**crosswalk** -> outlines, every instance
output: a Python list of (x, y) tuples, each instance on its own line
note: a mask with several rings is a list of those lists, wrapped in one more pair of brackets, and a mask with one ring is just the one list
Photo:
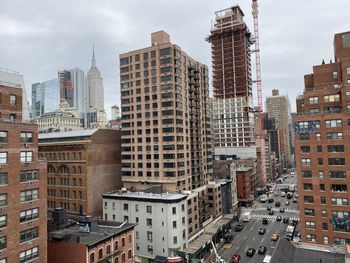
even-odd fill
[[(294, 209), (285, 209), (285, 212), (292, 213), (299, 213), (299, 211)], [(267, 211), (267, 209), (263, 207), (258, 208), (254, 209), (254, 211)], [(272, 208), (271, 210), (275, 211), (276, 212), (280, 211), (279, 210), (279, 208)]]
[[(251, 214), (252, 219), (261, 219), (265, 218), (270, 221), (276, 221), (277, 215), (272, 215), (256, 214)], [(299, 217), (291, 217), (290, 216), (289, 221), (295, 220), (299, 221)]]

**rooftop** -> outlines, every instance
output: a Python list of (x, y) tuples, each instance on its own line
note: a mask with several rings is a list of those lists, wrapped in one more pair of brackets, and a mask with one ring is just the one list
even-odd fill
[(102, 220), (97, 220), (97, 227), (94, 231), (88, 232), (83, 232), (79, 224), (75, 224), (59, 230), (54, 231), (49, 234), (49, 241), (53, 242), (72, 243), (82, 243), (88, 246), (93, 246), (110, 238), (132, 229), (134, 228), (135, 224), (110, 221)]
[(297, 247), (291, 243), (284, 238), (280, 238), (274, 251), (270, 263), (278, 263), (282, 262), (287, 263), (340, 263), (345, 262), (345, 253), (337, 253), (330, 248), (331, 247), (322, 246), (322, 248), (319, 246), (311, 246), (313, 245), (304, 246), (298, 243)]
[(134, 192), (123, 190), (119, 190), (119, 191), (111, 193), (105, 194), (104, 193), (103, 198), (110, 199), (120, 199), (138, 201), (160, 202), (168, 203), (169, 202), (178, 202), (187, 199), (187, 195), (186, 194), (176, 193), (163, 193), (141, 192)]
[(86, 137), (90, 136), (98, 130), (98, 129), (80, 129), (78, 130), (66, 131), (62, 132), (50, 133), (45, 133), (39, 134), (39, 140), (54, 139), (59, 138), (63, 138), (82, 137)]

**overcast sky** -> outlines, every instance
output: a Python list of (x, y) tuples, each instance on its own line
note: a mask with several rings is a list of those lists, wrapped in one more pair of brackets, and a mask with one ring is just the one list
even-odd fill
[[(0, 12), (0, 67), (11, 69), (21, 72), (24, 76), (29, 100), (31, 84), (56, 78), (58, 70), (78, 67), (87, 72), (91, 63), (92, 44), (94, 41), (97, 64), (104, 78), (105, 96), (105, 107), (109, 114), (111, 105), (119, 104), (119, 54), (150, 45), (150, 32), (165, 30), (171, 35), (171, 41), (179, 45), (192, 57), (211, 67), (210, 45), (203, 39), (210, 33), (211, 23), (215, 12), (239, 3), (245, 14), (245, 21), (253, 32), (253, 25), (251, 11), (251, 1), (245, 0), (228, 1), (224, 0), (123, 0), (62, 0), (58, 1), (48, 0), (11, 0), (1, 1)], [(313, 65), (320, 64), (323, 58), (327, 62), (333, 58), (333, 37), (335, 33), (350, 31), (349, 0), (259, 0), (259, 18), (263, 91), (264, 96), (270, 95), (273, 88), (278, 88), (284, 94), (288, 93), (293, 111), (295, 108), (295, 97), (303, 91), (303, 75), (311, 72)]]

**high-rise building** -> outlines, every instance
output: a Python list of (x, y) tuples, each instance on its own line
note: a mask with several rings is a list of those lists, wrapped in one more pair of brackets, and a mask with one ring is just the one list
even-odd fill
[(46, 113), (53, 112), (59, 108), (60, 100), (60, 92), (57, 79), (53, 79), (46, 82), (32, 84), (32, 103), (31, 107), (32, 118), (39, 117)]
[(0, 262), (26, 262), (30, 261), (43, 263), (47, 262), (47, 210), (46, 208), (47, 196), (46, 163), (39, 160), (38, 153), (37, 125), (28, 123), (22, 120), (23, 86), (17, 83), (9, 83), (7, 78), (4, 82), (0, 75), (0, 186), (0, 227), (1, 231), (0, 240)]
[(113, 105), (112, 107), (111, 105), (111, 120), (118, 120), (116, 119), (120, 118), (120, 109), (117, 105)]
[(96, 65), (95, 53), (93, 47), (93, 52), (91, 66), (87, 74), (86, 83), (88, 95), (88, 102), (89, 108), (95, 109), (97, 112), (104, 111), (104, 94), (103, 79), (99, 70)]
[(58, 77), (60, 92), (60, 100), (63, 101), (67, 101), (71, 107), (74, 107), (74, 88), (72, 80), (71, 72), (68, 70), (58, 71)]
[(272, 96), (266, 96), (266, 111), (270, 117), (275, 119), (278, 131), (279, 141), (279, 156), (280, 160), (281, 168), (287, 168), (291, 163), (291, 154), (290, 131), (290, 104), (289, 100), (287, 96), (280, 95), (278, 90), (274, 89), (272, 92)]
[(149, 184), (161, 184), (166, 191), (187, 190), (195, 188), (205, 184), (210, 180), (212, 172), (212, 158), (210, 136), (210, 114), (208, 108), (209, 84), (207, 66), (191, 58), (178, 45), (170, 43), (170, 36), (164, 31), (152, 33), (152, 46), (122, 54), (120, 56), (121, 105), (122, 123), (122, 179), (125, 187), (143, 189)]
[(302, 241), (328, 245), (344, 245), (350, 243), (350, 212), (349, 197), (350, 183), (348, 179), (350, 168), (349, 139), (350, 127), (350, 32), (335, 34), (334, 40), (335, 62), (327, 64), (323, 63), (313, 67), (313, 73), (304, 76), (305, 89), (302, 95), (297, 98), (297, 112), (294, 116), (293, 123), (296, 135), (295, 151), (296, 157), (296, 167), (298, 179), (298, 186)]
[(215, 21), (208, 39), (211, 44), (212, 52), (213, 74), (213, 93), (214, 97), (213, 106), (214, 131), (215, 135), (215, 147), (223, 147), (227, 148), (234, 147), (250, 147), (255, 145), (254, 132), (254, 121), (252, 91), (251, 66), (250, 51), (251, 39), (250, 32), (243, 19), (244, 14), (238, 5), (233, 7), (218, 11), (216, 13)]

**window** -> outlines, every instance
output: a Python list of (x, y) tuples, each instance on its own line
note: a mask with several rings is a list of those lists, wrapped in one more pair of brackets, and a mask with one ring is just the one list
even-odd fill
[(2, 164), (6, 164), (7, 162), (7, 152), (0, 152), (0, 166)]
[(132, 251), (130, 248), (128, 251), (128, 258), (129, 260), (132, 259)]
[(310, 97), (309, 99), (309, 103), (312, 104), (317, 104), (318, 102), (318, 97)]
[(14, 105), (12, 106), (16, 105), (16, 99), (17, 99), (16, 95), (10, 95), (9, 99), (10, 99), (9, 103), (10, 101), (10, 105)]
[(301, 160), (301, 164), (304, 165), (311, 165), (311, 159), (309, 158), (302, 158)]
[(39, 229), (37, 226), (36, 228), (28, 229), (30, 230), (25, 230), (20, 232), (20, 243), (26, 242), (39, 237)]
[(21, 132), (20, 137), (21, 144), (22, 143), (33, 143), (33, 133), (31, 132)]
[(327, 217), (327, 210), (321, 210), (321, 216), (323, 217)]
[(118, 249), (118, 241), (115, 241), (114, 244), (114, 251), (117, 251)]
[(6, 131), (0, 131), (0, 143), (7, 143), (8, 141), (8, 132)]
[(35, 219), (39, 217), (39, 209), (37, 208), (33, 208), (35, 209), (31, 209), (23, 211), (20, 212), (20, 222), (30, 221)]
[(147, 231), (147, 239), (148, 241), (152, 241), (153, 240), (153, 236), (151, 231)]
[(331, 191), (336, 192), (347, 192), (347, 185), (335, 184), (331, 184), (330, 189)]
[(334, 71), (333, 74), (333, 78), (336, 79), (338, 78), (338, 72)]
[(340, 98), (339, 94), (334, 94), (336, 95), (328, 95), (324, 96), (324, 102), (337, 102), (341, 99)]
[(345, 70), (347, 70), (347, 74), (350, 75), (350, 67), (349, 67)]
[(128, 242), (131, 243), (132, 243), (132, 236), (130, 234), (128, 237)]
[(306, 183), (303, 184), (303, 189), (307, 191), (309, 191), (313, 190), (313, 188), (312, 184)]
[(304, 196), (304, 202), (307, 203), (314, 203), (314, 201), (313, 196)]
[(148, 218), (147, 217), (146, 222), (147, 226), (152, 226), (152, 219)]
[(7, 205), (7, 194), (1, 194), (0, 197), (0, 206), (4, 206)]
[[(0, 237), (0, 250), (2, 250), (6, 248), (7, 246), (7, 237)], [(0, 260), (0, 263), (6, 263), (6, 261), (1, 261), (4, 259)]]
[(6, 227), (7, 223), (7, 215), (4, 215), (0, 216), (0, 228)]
[(146, 212), (148, 213), (152, 213), (152, 206), (146, 206)]
[(322, 147), (323, 146), (319, 145), (317, 147), (317, 152), (322, 152)]
[(326, 126), (327, 128), (334, 127), (341, 127), (342, 125), (342, 120), (340, 119), (336, 119), (334, 120), (326, 120)]
[(331, 204), (336, 205), (348, 205), (348, 199), (346, 198), (332, 197), (331, 200)]
[(95, 256), (94, 252), (90, 254), (90, 263), (94, 263), (95, 261)]
[(327, 146), (328, 152), (344, 152), (344, 145), (329, 145)]
[[(19, 262), (22, 263), (28, 262), (33, 260), (34, 259), (38, 257), (39, 253), (39, 249), (38, 247), (34, 247), (32, 248), (27, 250), (20, 253), (19, 258)], [(91, 255), (90, 257), (90, 262), (94, 262), (95, 261), (91, 261)]]
[(316, 222), (310, 221), (306, 221), (305, 224), (306, 229), (307, 228), (314, 229), (316, 228), (315, 223)]
[(330, 132), (325, 135), (327, 135), (327, 139), (343, 139), (343, 133), (341, 132)]
[(308, 216), (315, 216), (315, 212), (314, 209), (305, 209), (304, 212), (305, 215)]
[(177, 244), (177, 236), (174, 236), (173, 239), (173, 243), (176, 244)]
[(301, 146), (301, 152), (304, 153), (309, 153), (310, 151), (310, 146)]
[(328, 164), (331, 165), (345, 165), (345, 158), (328, 158)]
[(344, 171), (331, 171), (329, 172), (329, 176), (330, 178), (334, 178), (345, 179), (346, 177), (346, 172)]
[(139, 207), (136, 203), (135, 207), (135, 211), (138, 212), (139, 211)]
[(35, 171), (21, 171), (20, 174), (20, 182), (26, 182), (36, 180), (40, 179), (39, 178), (39, 171), (37, 170), (33, 170)]
[(306, 236), (306, 241), (311, 242), (316, 242), (316, 235), (308, 234)]
[(123, 204), (123, 210), (128, 211), (128, 204)]
[(101, 247), (98, 251), (98, 259), (102, 259), (103, 257), (103, 250)]
[(323, 239), (323, 243), (326, 245), (330, 244), (329, 243), (329, 238), (326, 236), (324, 236)]
[(20, 194), (20, 202), (30, 201), (38, 199), (38, 189), (30, 189), (32, 190), (21, 191)]
[(107, 245), (106, 249), (106, 253), (108, 256), (111, 252), (111, 246), (109, 245)]
[(321, 204), (326, 204), (326, 197), (322, 196), (321, 195), (320, 200)]
[(173, 221), (173, 227), (174, 229), (177, 228), (177, 221)]
[(20, 159), (21, 163), (25, 163), (32, 162), (33, 160), (33, 152), (31, 151), (21, 151), (20, 154)]
[(8, 181), (8, 174), (4, 172), (0, 172), (0, 186), (3, 185), (7, 185)]
[(175, 215), (176, 215), (176, 207), (172, 207), (172, 214)]
[(303, 178), (311, 178), (312, 176), (312, 171), (302, 171)]

